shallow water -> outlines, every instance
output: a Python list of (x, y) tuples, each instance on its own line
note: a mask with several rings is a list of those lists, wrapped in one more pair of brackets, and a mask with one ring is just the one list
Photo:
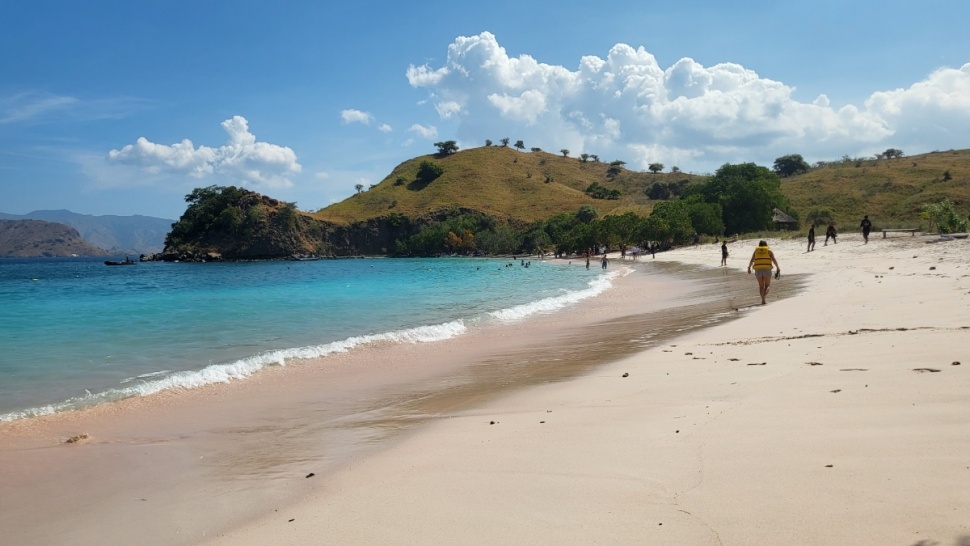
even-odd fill
[(460, 335), (471, 326), (482, 323), (524, 320), (537, 313), (548, 313), (604, 291), (617, 271), (588, 270), (559, 262), (533, 260), (528, 268), (519, 260), (447, 259), (386, 259), (193, 264), (147, 262), (127, 267), (105, 267), (99, 259), (0, 259), (0, 421), (28, 417), (177, 388), (192, 388), (211, 383), (242, 379), (268, 366), (282, 365), (296, 358), (313, 358), (376, 342), (431, 342)]

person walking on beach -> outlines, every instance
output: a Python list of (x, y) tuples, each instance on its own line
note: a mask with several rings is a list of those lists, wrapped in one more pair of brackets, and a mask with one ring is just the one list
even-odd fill
[(868, 239), (872, 224), (870, 220), (868, 219), (868, 215), (864, 215), (863, 221), (859, 224), (862, 231), (865, 243), (863, 244), (868, 244)]
[(833, 241), (833, 244), (837, 244), (836, 238), (837, 236), (837, 232), (834, 223), (829, 223), (826, 232), (826, 236), (825, 241), (823, 246), (826, 246), (830, 237)]
[(810, 228), (808, 235), (808, 245), (807, 252), (813, 251), (815, 246), (815, 224), (813, 223)]
[(727, 256), (728, 258), (729, 253), (726, 245), (726, 241), (722, 242), (721, 249), (721, 266), (726, 266)]
[(604, 252), (602, 256), (601, 262), (601, 266), (603, 270), (607, 269), (608, 265), (608, 258), (606, 253)]
[(773, 253), (768, 246), (766, 241), (761, 240), (755, 249), (749, 262), (747, 271), (750, 275), (753, 267), (755, 271), (755, 275), (759, 286), (759, 293), (762, 305), (767, 304), (765, 299), (769, 289), (772, 273), (772, 264), (774, 264), (775, 270), (775, 278), (780, 277), (780, 267)]

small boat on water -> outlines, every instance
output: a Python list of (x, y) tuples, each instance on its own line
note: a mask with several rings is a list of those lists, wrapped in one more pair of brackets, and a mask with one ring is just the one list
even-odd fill
[(135, 265), (137, 262), (131, 259), (126, 256), (125, 260), (121, 261), (104, 261), (105, 266), (116, 266)]

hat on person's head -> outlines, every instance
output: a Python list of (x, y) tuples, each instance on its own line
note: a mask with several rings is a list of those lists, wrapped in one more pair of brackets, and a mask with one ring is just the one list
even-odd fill
[(764, 240), (762, 240), (759, 242), (759, 246), (768, 246), (766, 241)]

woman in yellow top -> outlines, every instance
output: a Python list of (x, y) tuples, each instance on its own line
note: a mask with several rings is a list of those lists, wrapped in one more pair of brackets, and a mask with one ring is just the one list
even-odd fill
[(772, 273), (772, 263), (776, 269), (775, 278), (780, 277), (780, 267), (773, 253), (769, 248), (766, 241), (761, 240), (755, 250), (749, 262), (747, 271), (749, 275), (754, 268), (759, 287), (759, 292), (762, 304), (766, 303), (765, 298), (769, 289)]

